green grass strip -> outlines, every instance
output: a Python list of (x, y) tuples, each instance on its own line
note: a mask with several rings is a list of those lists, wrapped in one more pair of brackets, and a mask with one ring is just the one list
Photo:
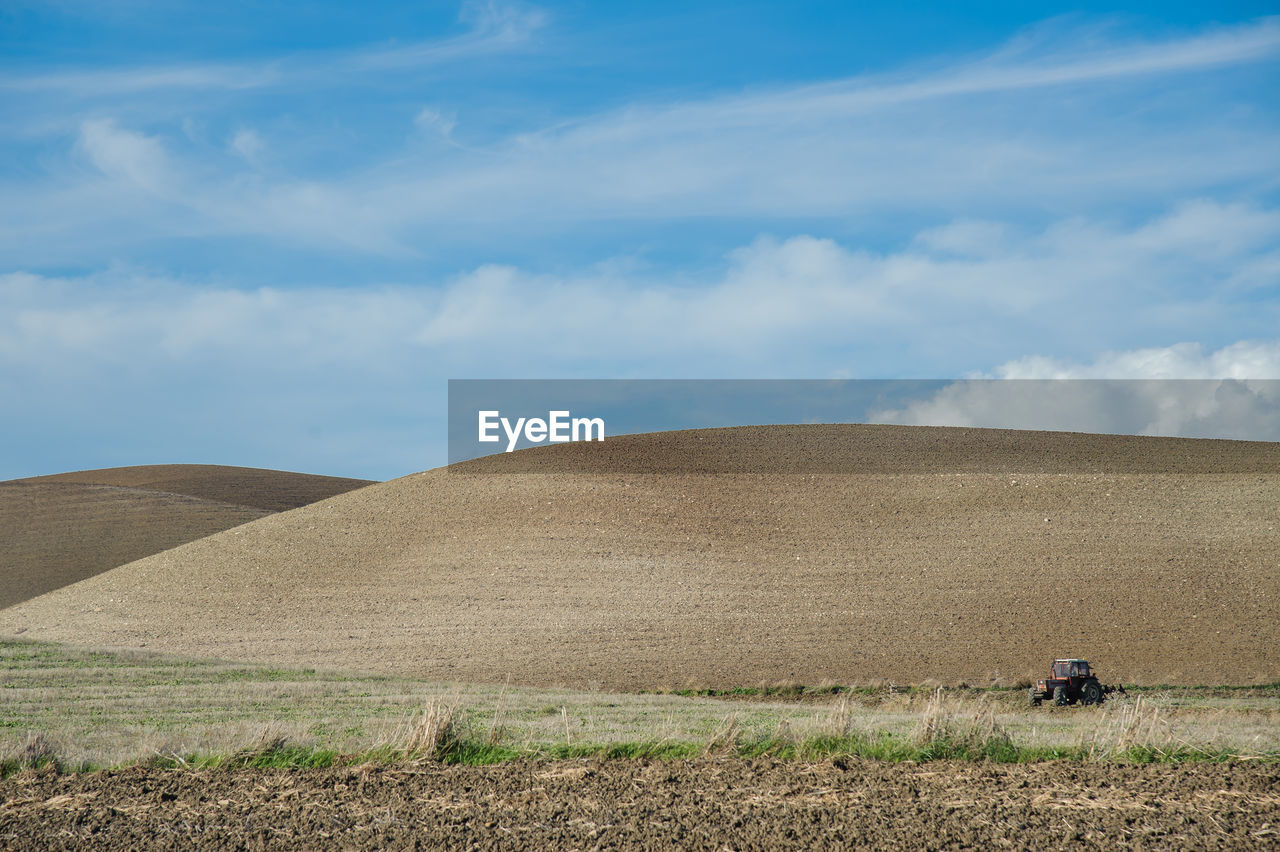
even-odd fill
[[(1242, 757), (1232, 750), (1205, 750), (1182, 747), (1166, 750), (1143, 746), (1099, 754), (1085, 747), (1019, 746), (1002, 737), (979, 742), (942, 738), (921, 744), (885, 733), (876, 735), (824, 736), (803, 739), (769, 738), (747, 740), (716, 749), (700, 742), (642, 742), (564, 745), (521, 748), (469, 739), (454, 740), (427, 756), (384, 747), (354, 754), (341, 754), (331, 749), (308, 747), (284, 743), (228, 754), (158, 756), (136, 763), (162, 769), (263, 770), (300, 770), (367, 765), (394, 765), (426, 759), (453, 765), (482, 766), (522, 760), (550, 761), (584, 759), (613, 760), (683, 760), (708, 755), (745, 759), (767, 758), (808, 762), (842, 759), (861, 759), (892, 763), (945, 761), (1020, 764), (1059, 761), (1154, 764), (1176, 764), (1200, 762), (1226, 762)], [(0, 763), (0, 779), (22, 771), (86, 772), (105, 768), (87, 765), (67, 766), (51, 755), (41, 755), (32, 760), (7, 759)], [(1267, 763), (1280, 763), (1280, 753), (1248, 756)]]

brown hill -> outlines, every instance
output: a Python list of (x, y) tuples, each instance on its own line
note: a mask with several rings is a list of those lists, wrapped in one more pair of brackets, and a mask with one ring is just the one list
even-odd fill
[(163, 465), (86, 471), (0, 482), (0, 578), (0, 609), (123, 564), (284, 509), (293, 508), (368, 484), (363, 481), (276, 471), (205, 465)]
[[(431, 678), (638, 689), (744, 685), (778, 681), (1011, 683), (1040, 672), (1055, 655), (1090, 657), (1110, 680), (1182, 683), (1244, 683), (1280, 680), (1275, 636), (1280, 635), (1280, 518), (1280, 445), (903, 427), (815, 426), (746, 428), (655, 434), (534, 450), (543, 473), (485, 473), (530, 464), (515, 454), (469, 464), (470, 474), (436, 470), (395, 480), (209, 536), (0, 612), (0, 632), (85, 644), (412, 674)], [(748, 457), (769, 460), (752, 473), (565, 473), (602, 448), (663, 467), (665, 458)], [(781, 473), (818, 454), (834, 469), (853, 470), (849, 454), (873, 455), (877, 443), (900, 455), (908, 472)], [(1064, 442), (1083, 455), (1091, 464), (1076, 473), (1061, 459)], [(1216, 457), (1230, 473), (1198, 472)]]
[(373, 481), (264, 469), (214, 465), (178, 464), (123, 467), (65, 473), (12, 481), (23, 483), (69, 483), (118, 487), (170, 493), (274, 512), (297, 508), (351, 490), (369, 485)]

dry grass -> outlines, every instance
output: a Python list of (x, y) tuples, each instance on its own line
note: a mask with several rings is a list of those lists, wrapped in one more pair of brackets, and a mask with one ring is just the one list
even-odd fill
[(1141, 749), (1151, 759), (1195, 753), (1280, 754), (1280, 696), (1274, 692), (1234, 698), (1196, 695), (1184, 690), (1144, 693), (1097, 708), (1027, 708), (1022, 693), (941, 689), (929, 692), (844, 693), (813, 701), (750, 701), (438, 683), (168, 659), (140, 654), (118, 655), (76, 651), (46, 644), (0, 642), (0, 667), (8, 672), (0, 692), (0, 758), (23, 765), (55, 760), (64, 765), (113, 765), (160, 757), (174, 761), (194, 755), (227, 755), (247, 765), (282, 747), (346, 754), (380, 752), (421, 757), (439, 756), (463, 743), (497, 754), (620, 748), (646, 744), (640, 753), (663, 753), (688, 746), (693, 753), (728, 754), (763, 743), (776, 751), (817, 739), (836, 744), (891, 742), (927, 755), (962, 754), (999, 758), (1019, 749), (1057, 750), (1096, 759), (1113, 759)]
[(426, 707), (412, 719), (404, 731), (391, 739), (386, 745), (401, 752), (410, 759), (435, 758), (448, 751), (460, 738), (456, 719), (458, 708), (457, 704), (434, 698), (428, 701)]
[(1110, 708), (1102, 722), (1092, 733), (1086, 744), (1092, 754), (1105, 755), (1137, 747), (1146, 747), (1161, 750), (1169, 749), (1176, 744), (1172, 727), (1160, 707), (1144, 700), (1143, 695), (1138, 695), (1133, 702)]
[(822, 726), (823, 733), (836, 737), (844, 737), (852, 734), (855, 717), (855, 707), (848, 694), (839, 694), (832, 703)]
[(1011, 744), (1012, 740), (1005, 728), (997, 721), (995, 709), (990, 701), (980, 698), (975, 706), (974, 701), (951, 696), (944, 696), (943, 688), (937, 688), (924, 707), (915, 740), (919, 745), (926, 746), (937, 743), (954, 743), (973, 748)]
[(707, 738), (703, 751), (703, 755), (712, 755), (732, 753), (738, 749), (742, 736), (742, 732), (738, 722), (738, 716), (735, 711), (726, 716)]

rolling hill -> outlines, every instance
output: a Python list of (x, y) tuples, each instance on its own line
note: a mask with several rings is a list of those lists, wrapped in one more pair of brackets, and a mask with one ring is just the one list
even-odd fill
[(0, 578), (0, 609), (160, 551), (287, 509), (294, 508), (369, 484), (365, 481), (258, 469), (204, 465), (160, 465), (84, 471), (0, 482)]
[(844, 425), (703, 430), (611, 438), (602, 444), (546, 447), (407, 476), (219, 532), (0, 611), (0, 632), (105, 647), (141, 647), (180, 654), (400, 673), (438, 679), (641, 690), (788, 682), (1013, 683), (1041, 672), (1055, 655), (1091, 658), (1105, 679), (1154, 683), (1254, 683), (1280, 680), (1275, 638), (1280, 632), (1280, 444), (983, 430)]

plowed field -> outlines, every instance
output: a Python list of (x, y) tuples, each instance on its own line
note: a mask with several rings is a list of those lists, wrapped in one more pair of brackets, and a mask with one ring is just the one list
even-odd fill
[[(1038, 675), (1057, 656), (1090, 658), (1108, 681), (1185, 684), (1254, 683), (1280, 681), (1280, 445), (882, 426), (764, 427), (657, 434), (592, 445), (563, 445), (534, 451), (542, 473), (469, 473), (435, 470), (358, 490), (294, 511), (264, 518), (133, 563), (1, 612), (0, 631), (109, 649), (142, 647), (182, 655), (398, 673), (429, 679), (634, 691), (786, 682), (1011, 683)], [(662, 467), (674, 458), (760, 460), (754, 473), (565, 472), (602, 451)], [(474, 465), (478, 472), (521, 463), (518, 453)], [(880, 459), (878, 473), (848, 473), (868, 458)]]
[(0, 844), (9, 848), (183, 849), (382, 848), (531, 849), (1022, 848), (1122, 849), (1265, 848), (1276, 845), (1280, 830), (1280, 770), (1269, 764), (1126, 765), (1055, 763), (1032, 765), (931, 764), (901, 765), (856, 761), (815, 764), (707, 760), (670, 762), (620, 761), (510, 764), (486, 767), (421, 767), (287, 771), (170, 771), (139, 769), (79, 776), (16, 776), (0, 783)]
[(276, 512), (296, 507), (368, 484), (364, 481), (266, 470), (199, 465), (164, 465), (75, 472), (0, 483), (0, 609), (132, 561)]

